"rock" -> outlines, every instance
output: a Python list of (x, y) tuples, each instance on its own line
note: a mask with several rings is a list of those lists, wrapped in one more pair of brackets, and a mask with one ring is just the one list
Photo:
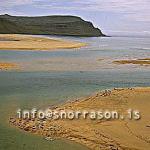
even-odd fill
[(51, 137), (45, 137), (45, 140), (51, 141), (55, 140)]

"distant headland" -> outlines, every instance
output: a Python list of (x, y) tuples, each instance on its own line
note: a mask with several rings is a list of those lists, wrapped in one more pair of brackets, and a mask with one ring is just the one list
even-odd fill
[(48, 16), (38, 16), (34, 17), (20, 16), (11, 16), (7, 14), (3, 15), (0, 15), (0, 33), (3, 34), (26, 34), (53, 35), (71, 36), (96, 37), (101, 36), (105, 36), (101, 31), (100, 29), (94, 27), (92, 23), (84, 20), (82, 18), (75, 16), (64, 16), (60, 15)]

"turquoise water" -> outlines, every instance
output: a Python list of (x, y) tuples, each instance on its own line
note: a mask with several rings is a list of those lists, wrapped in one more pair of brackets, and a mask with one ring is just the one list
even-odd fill
[(42, 150), (67, 150), (65, 149), (74, 150), (86, 150), (87, 148), (78, 144), (62, 140), (51, 142), (46, 141), (41, 137), (36, 136), (22, 132), (9, 126), (7, 122), (9, 116), (16, 111), (17, 108), (25, 108), (27, 109), (35, 107), (42, 107), (61, 103), (67, 100), (89, 95), (96, 91), (104, 89), (110, 89), (116, 87), (150, 86), (150, 71), (149, 67), (134, 65), (116, 65), (111, 62), (117, 59), (140, 58), (146, 58), (150, 56), (150, 39), (146, 38), (111, 37), (109, 38), (82, 38), (60, 37), (65, 39), (85, 42), (89, 45), (80, 49), (49, 51), (39, 51), (35, 52), (31, 51), (0, 51), (0, 61), (11, 62), (17, 63), (21, 66), (21, 70), (0, 72), (0, 145), (0, 150)]

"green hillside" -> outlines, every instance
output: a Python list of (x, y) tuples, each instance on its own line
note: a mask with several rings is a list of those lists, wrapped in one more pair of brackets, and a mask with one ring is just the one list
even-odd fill
[(0, 33), (5, 33), (32, 34), (39, 34), (58, 35), (78, 36), (104, 36), (100, 29), (94, 27), (92, 23), (87, 21), (85, 21), (79, 17), (73, 16), (48, 16), (32, 17), (28, 17), (12, 16), (5, 14), (7, 15), (0, 15)]

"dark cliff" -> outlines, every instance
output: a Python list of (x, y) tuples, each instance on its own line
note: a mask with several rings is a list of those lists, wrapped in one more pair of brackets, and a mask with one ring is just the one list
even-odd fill
[(58, 35), (77, 36), (105, 36), (101, 31), (100, 29), (94, 27), (92, 23), (91, 22), (85, 21), (79, 17), (75, 16), (50, 16), (30, 17), (16, 16), (12, 16), (5, 14), (7, 15), (0, 15), (0, 33), (5, 33), (24, 34), (39, 34)]

